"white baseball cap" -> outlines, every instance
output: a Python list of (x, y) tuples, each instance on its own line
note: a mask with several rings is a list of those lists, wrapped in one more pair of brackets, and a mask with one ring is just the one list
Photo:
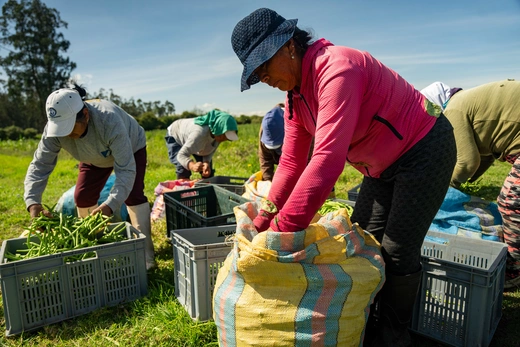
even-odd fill
[(67, 88), (62, 88), (51, 93), (48, 97), (46, 103), (46, 113), (48, 118), (47, 127), (47, 137), (61, 137), (68, 136), (72, 131), (76, 122), (76, 114), (84, 107), (84, 103), (80, 95), (76, 90)]
[(235, 141), (238, 140), (238, 136), (236, 132), (237, 131), (231, 130), (227, 131), (225, 133), (226, 138), (231, 141)]

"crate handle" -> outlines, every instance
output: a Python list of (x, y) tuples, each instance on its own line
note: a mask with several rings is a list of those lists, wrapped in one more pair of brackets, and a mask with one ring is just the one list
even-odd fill
[(437, 262), (438, 258), (432, 257), (427, 257), (423, 255), (422, 258), (424, 258), (428, 260), (428, 263), (432, 263), (436, 265), (439, 265), (440, 267), (441, 264)]
[(189, 197), (197, 196), (201, 193), (198, 192), (200, 191), (194, 190), (193, 191), (181, 193), (180, 196), (181, 200), (182, 199)]
[(236, 203), (240, 205), (241, 203), (242, 205), (242, 201), (232, 196), (228, 196), (229, 200)]
[(428, 260), (428, 264), (431, 265), (438, 266), (436, 267), (442, 268), (443, 266), (444, 265), (440, 263), (435, 260), (439, 260), (436, 258), (429, 257), (427, 258)]
[(62, 259), (64, 264), (67, 264), (79, 261), (90, 259), (95, 259), (99, 256), (96, 250), (91, 250), (79, 249), (72, 251), (68, 251), (64, 254)]

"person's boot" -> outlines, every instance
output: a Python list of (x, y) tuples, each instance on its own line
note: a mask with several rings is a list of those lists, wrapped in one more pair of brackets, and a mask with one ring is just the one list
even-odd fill
[(127, 206), (128, 212), (130, 219), (132, 225), (138, 230), (146, 236), (145, 243), (145, 253), (146, 269), (149, 270), (155, 267), (156, 265), (154, 258), (154, 249), (153, 242), (151, 234), (151, 230), (150, 213), (151, 212), (149, 203), (146, 202), (139, 205), (131, 206)]
[(99, 206), (97, 204), (89, 207), (77, 207), (77, 216), (80, 218), (84, 218), (90, 215), (91, 212)]
[(416, 299), (420, 285), (422, 271), (403, 276), (390, 274), (386, 274), (386, 281), (381, 291), (380, 306), (379, 328), (377, 341), (376, 345), (381, 346), (404, 347), (411, 346), (411, 337), (408, 328), (410, 324)]
[(378, 334), (379, 328), (379, 292), (374, 299), (373, 303), (370, 306), (370, 312), (366, 324), (364, 337), (363, 346), (372, 346)]

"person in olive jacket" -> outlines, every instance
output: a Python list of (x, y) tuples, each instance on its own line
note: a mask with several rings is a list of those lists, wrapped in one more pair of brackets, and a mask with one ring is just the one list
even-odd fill
[(472, 182), (478, 179), (492, 164), (496, 160), (512, 164), (512, 168), (504, 183), (497, 200), (498, 207), (503, 219), (504, 240), (508, 246), (508, 256), (506, 266), (506, 274), (505, 289), (518, 288), (520, 284), (520, 112), (520, 82), (512, 80), (503, 80), (482, 85), (469, 89), (459, 91), (450, 98), (443, 113), (453, 125), (457, 149), (457, 161), (452, 176), (451, 185), (456, 188), (467, 181)]

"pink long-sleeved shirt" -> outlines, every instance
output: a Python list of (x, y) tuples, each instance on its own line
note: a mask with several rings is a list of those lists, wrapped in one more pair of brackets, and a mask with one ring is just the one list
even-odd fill
[[(317, 211), (326, 199), (344, 168), (345, 160), (365, 175), (378, 178), (380, 174), (428, 133), (433, 126), (439, 113), (423, 95), (394, 71), (387, 67), (367, 53), (347, 47), (336, 46), (324, 39), (319, 39), (310, 46), (303, 58), (301, 86), (293, 91), (293, 117), (289, 120), (289, 108), (287, 100), (285, 111), (285, 135), (281, 159), (275, 175), (268, 199), (274, 203), (279, 211), (277, 221), (271, 222), (271, 228), (278, 231), (293, 232), (306, 228)], [(307, 166), (308, 153), (312, 137), (316, 138), (312, 157)]]

